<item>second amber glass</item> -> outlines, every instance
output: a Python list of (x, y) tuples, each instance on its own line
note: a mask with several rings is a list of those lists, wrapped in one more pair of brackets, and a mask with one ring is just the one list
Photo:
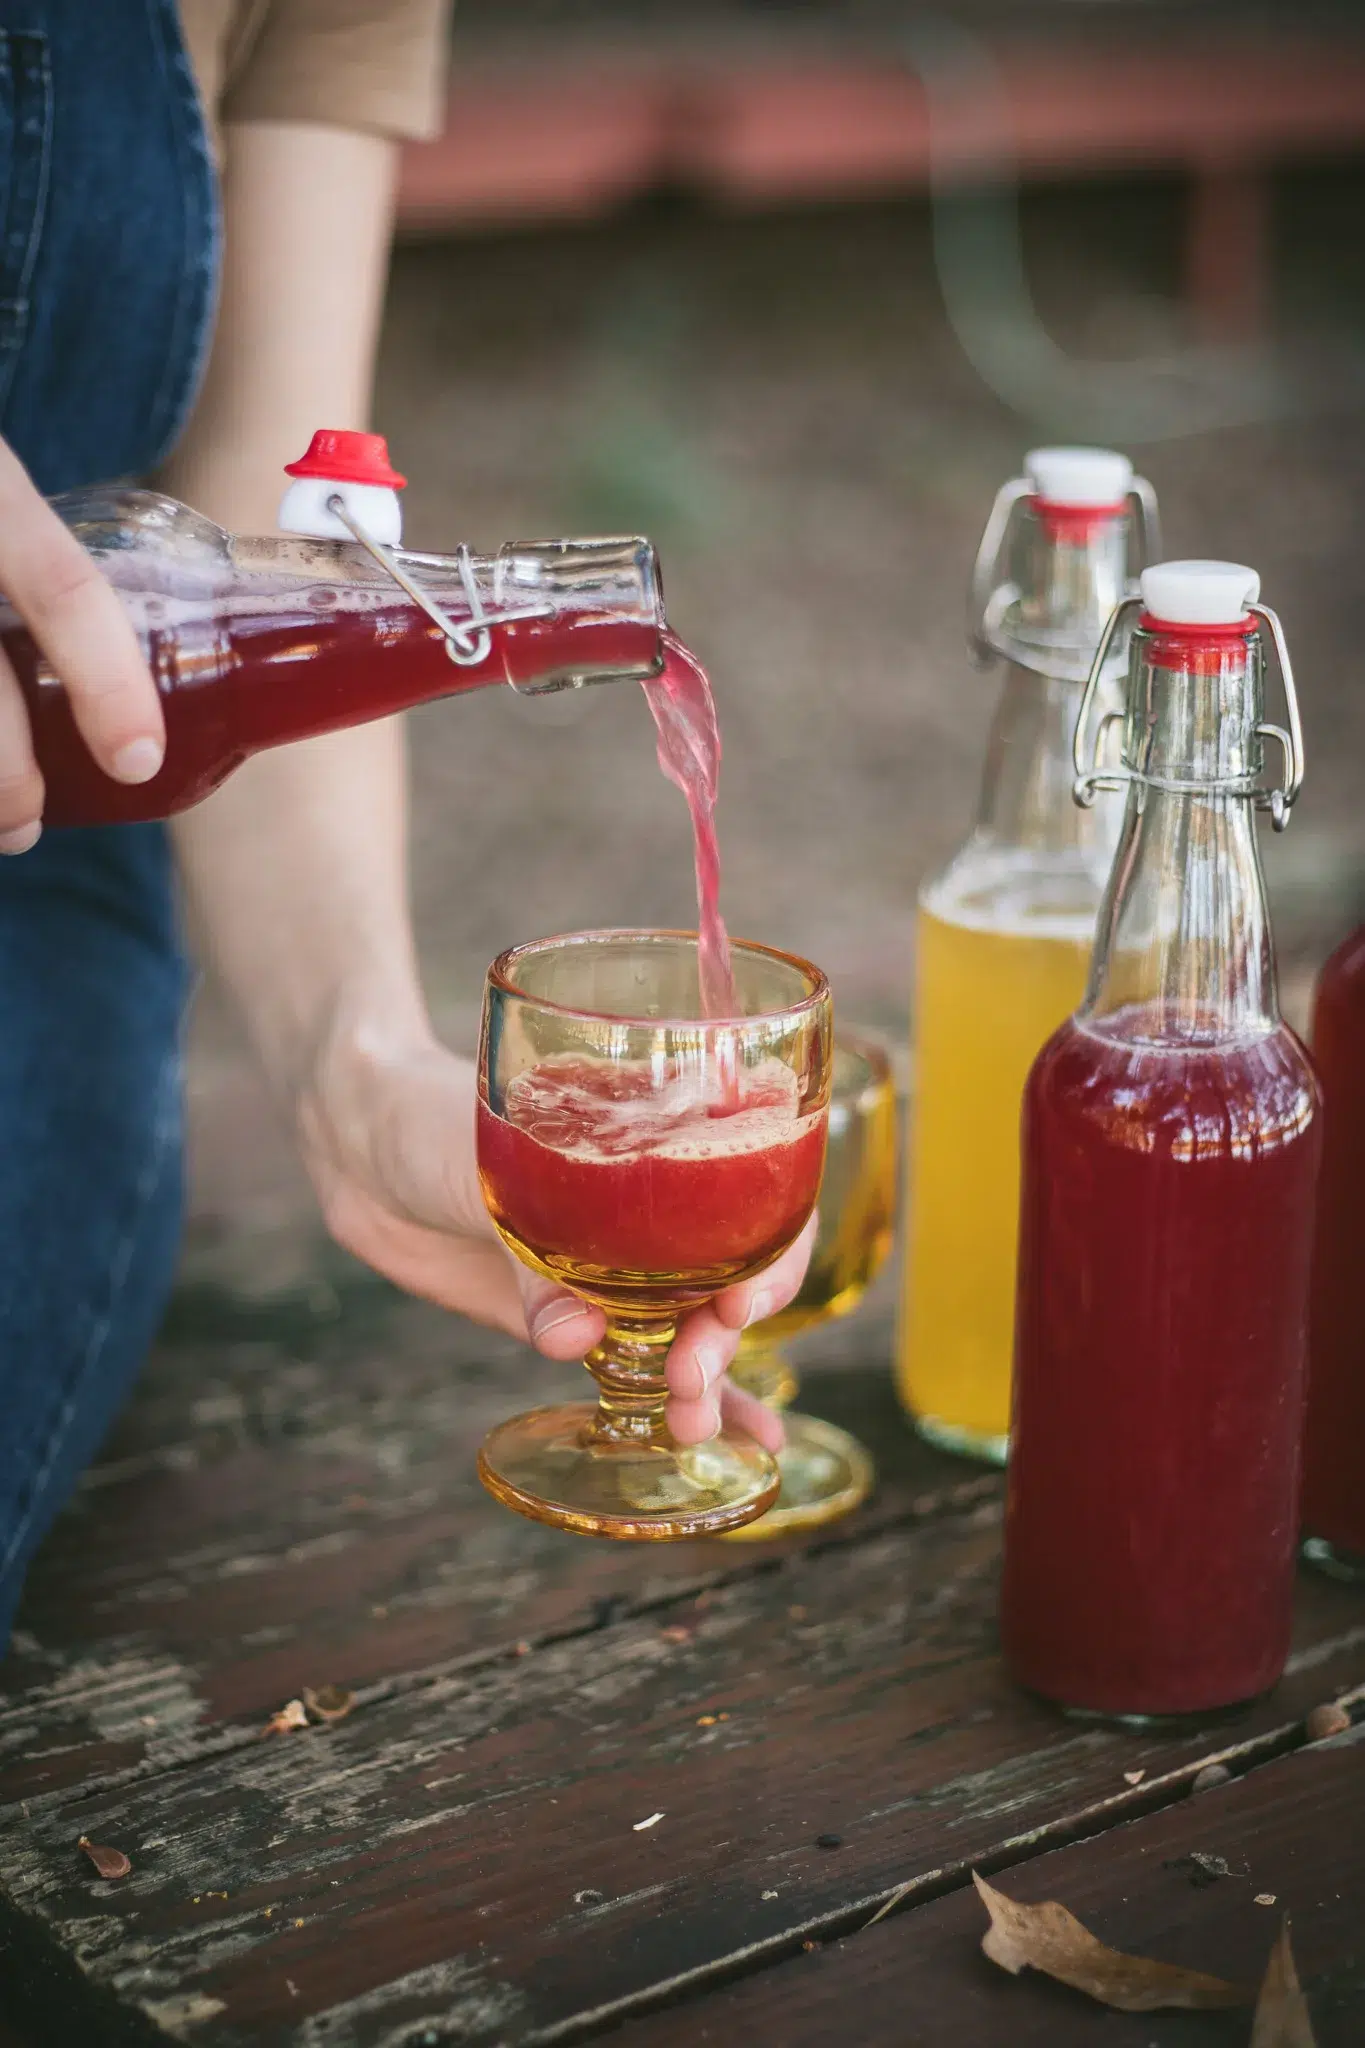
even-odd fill
[(826, 1158), (819, 1201), (820, 1223), (809, 1269), (799, 1294), (787, 1308), (743, 1333), (732, 1373), (735, 1382), (783, 1413), (787, 1441), (778, 1459), (782, 1487), (776, 1504), (760, 1518), (731, 1533), (735, 1541), (767, 1539), (830, 1522), (847, 1514), (867, 1496), (874, 1479), (872, 1459), (855, 1437), (825, 1420), (788, 1409), (798, 1390), (797, 1374), (785, 1350), (788, 1339), (854, 1311), (888, 1256), (894, 1236), (898, 1113), (894, 1082), (886, 1052), (873, 1041), (840, 1030), (835, 1038)]
[(679, 932), (578, 933), (511, 949), (488, 972), (479, 1065), (478, 1158), (485, 1199), (499, 1233), (522, 1262), (604, 1309), (607, 1334), (584, 1362), (599, 1384), (599, 1402), (541, 1409), (493, 1430), (479, 1453), (480, 1477), (499, 1500), (533, 1518), (588, 1534), (664, 1540), (724, 1532), (761, 1514), (778, 1492), (776, 1465), (750, 1438), (729, 1432), (695, 1448), (675, 1445), (664, 1424), (664, 1364), (680, 1315), (732, 1284), (757, 1274), (793, 1242), (814, 1206), (823, 1168), (831, 1064), (831, 1002), (824, 976), (805, 961), (745, 942), (732, 947), (739, 1016), (701, 1018), (695, 936)]

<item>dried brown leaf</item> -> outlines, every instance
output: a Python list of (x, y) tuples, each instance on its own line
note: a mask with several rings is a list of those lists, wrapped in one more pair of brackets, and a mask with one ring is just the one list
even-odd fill
[(1337, 1702), (1327, 1702), (1316, 1707), (1306, 1716), (1305, 1733), (1310, 1744), (1348, 1731), (1352, 1724), (1349, 1712)]
[(83, 1835), (77, 1845), (87, 1856), (100, 1877), (107, 1880), (118, 1880), (130, 1874), (132, 1867), (130, 1860), (124, 1852), (114, 1847), (95, 1844)]
[(321, 1722), (334, 1722), (346, 1717), (354, 1707), (354, 1695), (347, 1689), (334, 1683), (315, 1690), (306, 1686), (303, 1690), (303, 1700), (308, 1715)]
[(1114, 2009), (1138, 2012), (1164, 2008), (1215, 2009), (1248, 2003), (1246, 1991), (1209, 1975), (1145, 1958), (1126, 1955), (1099, 1942), (1063, 1905), (1053, 1901), (1031, 1906), (1010, 1899), (973, 1873), (974, 1881), (992, 1922), (981, 1943), (986, 1956), (1014, 1975), (1026, 1967), (1036, 1969)]
[(1317, 2048), (1306, 2001), (1298, 1980), (1289, 1939), (1288, 1918), (1282, 1921), (1280, 1932), (1271, 1954), (1256, 2006), (1250, 2048)]
[(264, 1736), (283, 1734), (306, 1728), (308, 1724), (308, 1716), (302, 1699), (293, 1699), (273, 1715), (262, 1730)]

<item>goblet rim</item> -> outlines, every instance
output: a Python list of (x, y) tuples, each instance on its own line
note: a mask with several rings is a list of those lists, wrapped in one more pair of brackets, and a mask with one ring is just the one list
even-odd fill
[(657, 927), (607, 927), (553, 935), (508, 947), (498, 954), (487, 971), (487, 984), (548, 1014), (589, 1023), (630, 1024), (653, 1030), (687, 1031), (749, 1028), (778, 1021), (796, 1020), (813, 1013), (832, 1001), (829, 981), (823, 970), (803, 956), (750, 939), (731, 938), (731, 951), (763, 956), (798, 970), (813, 983), (806, 995), (788, 1005), (731, 1016), (699, 1017), (627, 1017), (618, 1012), (588, 1009), (533, 994), (518, 985), (509, 971), (510, 964), (527, 955), (589, 943), (636, 940), (686, 940), (699, 947), (700, 935), (694, 929)]

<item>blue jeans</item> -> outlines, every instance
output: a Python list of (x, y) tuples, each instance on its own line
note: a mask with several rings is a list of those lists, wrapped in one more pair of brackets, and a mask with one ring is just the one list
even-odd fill
[(177, 940), (167, 840), (160, 827), (52, 832), (27, 856), (0, 863), (0, 1540), (0, 1652), (8, 1635), (27, 1564), (128, 1392), (156, 1330), (173, 1275), (183, 1211), (180, 1033), (189, 976)]
[[(126, 1395), (150, 1343), (171, 1284), (182, 1219), (180, 1034), (189, 978), (179, 945), (169, 844), (159, 825), (46, 834), (31, 853), (0, 861), (0, 1655), (30, 1558)], [(0, 0), (0, 429), (45, 493), (147, 472), (173, 444), (195, 393), (209, 332), (218, 256), (218, 192), (174, 0)]]

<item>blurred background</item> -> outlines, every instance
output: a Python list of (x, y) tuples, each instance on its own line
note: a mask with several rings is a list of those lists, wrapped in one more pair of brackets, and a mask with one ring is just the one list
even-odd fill
[[(375, 418), (408, 476), (407, 540), (423, 549), (565, 533), (645, 531), (661, 549), (671, 618), (711, 666), (725, 743), (720, 822), (731, 930), (809, 953), (830, 971), (841, 1015), (908, 1043), (914, 894), (969, 828), (995, 686), (963, 654), (964, 582), (993, 493), (1040, 439), (1090, 440), (1123, 447), (1158, 488), (1169, 552), (1247, 560), (1287, 624), (1307, 730), (1308, 782), (1291, 831), (1265, 846), (1290, 1015), (1302, 1022), (1316, 962), (1365, 909), (1365, 681), (1360, 662), (1365, 465), (1365, 8), (1102, 0), (939, 6), (801, 4), (463, 0), (454, 32), (447, 134), (406, 154)], [(586, 924), (694, 922), (687, 813), (658, 775), (644, 699), (627, 685), (532, 702), (489, 691), (413, 718), (415, 900), (430, 998), (449, 1041), (472, 1051), (484, 966), (505, 943)], [(287, 1286), (316, 1254), (312, 1205), (230, 1020), (209, 988), (195, 1018), (191, 1062), (194, 1217), (189, 1270), (255, 1291)]]

